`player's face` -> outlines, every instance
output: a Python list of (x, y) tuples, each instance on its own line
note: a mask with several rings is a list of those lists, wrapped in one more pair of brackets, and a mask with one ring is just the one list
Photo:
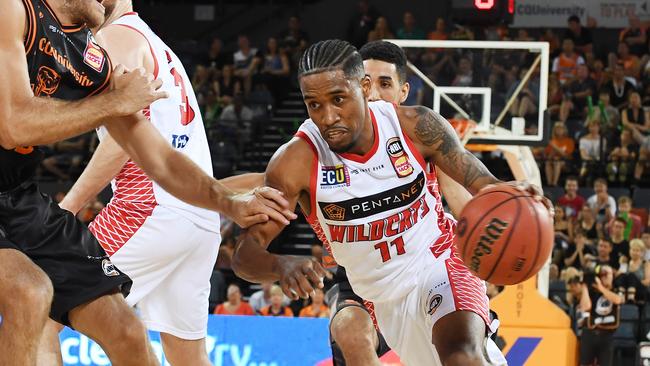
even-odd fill
[(354, 148), (361, 136), (368, 111), (367, 100), (370, 89), (370, 80), (367, 76), (360, 80), (348, 79), (342, 70), (333, 70), (302, 76), (299, 81), (304, 101), (307, 107), (309, 116), (319, 129), (321, 135), (325, 140), (332, 151), (338, 153), (347, 152)]
[(377, 60), (370, 59), (363, 61), (366, 74), (370, 77), (371, 85), (369, 101), (383, 100), (391, 103), (400, 104), (405, 101), (408, 95), (409, 86), (408, 83), (400, 84), (397, 70), (395, 65), (391, 63)]
[(90, 28), (96, 27), (102, 24), (105, 19), (105, 8), (102, 4), (104, 0), (64, 0), (63, 6), (64, 11), (73, 19), (74, 23), (85, 24)]

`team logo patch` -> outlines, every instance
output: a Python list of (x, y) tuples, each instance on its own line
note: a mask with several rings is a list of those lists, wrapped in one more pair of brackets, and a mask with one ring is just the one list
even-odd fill
[(95, 43), (94, 37), (89, 33), (87, 40), (87, 44), (86, 48), (84, 52), (84, 63), (86, 64), (98, 72), (102, 72), (105, 62), (105, 57), (104, 53), (100, 47)]
[(405, 151), (399, 137), (393, 137), (387, 141), (386, 149), (392, 164), (397, 174), (397, 176), (401, 178), (406, 177), (413, 173), (414, 169), (409, 160), (408, 156)]
[(35, 96), (51, 96), (58, 90), (61, 78), (57, 71), (49, 67), (45, 66), (41, 66), (37, 73), (37, 78), (36, 83), (32, 85), (33, 92)]
[(344, 220), (345, 216), (345, 208), (342, 207), (335, 204), (330, 204), (321, 208), (323, 211), (329, 220), (341, 221)]
[(347, 167), (344, 165), (337, 165), (335, 166), (323, 166), (321, 180), (320, 184), (321, 188), (332, 188), (345, 187), (350, 186), (350, 176)]
[(427, 304), (427, 308), (428, 306), (427, 312), (429, 315), (433, 315), (442, 302), (443, 297), (439, 294), (434, 295), (428, 299)]
[(111, 261), (107, 259), (103, 259), (102, 262), (102, 268), (106, 276), (112, 277), (113, 276), (118, 276), (119, 272)]

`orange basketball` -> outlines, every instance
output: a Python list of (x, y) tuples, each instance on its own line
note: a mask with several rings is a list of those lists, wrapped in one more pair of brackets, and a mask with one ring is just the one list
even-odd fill
[(456, 243), (459, 254), (467, 267), (481, 279), (497, 285), (510, 285), (519, 283), (535, 275), (550, 256), (554, 242), (554, 234), (553, 221), (543, 203), (536, 201), (530, 193), (521, 191), (508, 184), (499, 184), (482, 191), (466, 204), (461, 214), (456, 233)]

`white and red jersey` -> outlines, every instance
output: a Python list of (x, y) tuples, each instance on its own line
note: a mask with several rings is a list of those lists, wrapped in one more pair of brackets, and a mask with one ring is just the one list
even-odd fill
[[(148, 26), (137, 14), (132, 12), (125, 14), (111, 24), (129, 28), (143, 36), (148, 42), (154, 62), (154, 77), (162, 80), (163, 84), (160, 90), (166, 91), (170, 97), (153, 102), (144, 112), (148, 118), (165, 140), (169, 142), (173, 148), (186, 155), (208, 175), (212, 176), (212, 165), (209, 147), (199, 107), (189, 78), (180, 60), (172, 51)], [(91, 225), (91, 230), (103, 245), (109, 255), (121, 247), (142, 225), (158, 205), (171, 209), (201, 227), (219, 233), (219, 214), (215, 212), (190, 205), (176, 198), (150, 179), (133, 161), (129, 160), (112, 181), (113, 197), (105, 209), (99, 214)], [(107, 133), (103, 127), (98, 132), (100, 139)]]
[(308, 141), (317, 155), (317, 161), (312, 172), (310, 188), (311, 198), (311, 211), (308, 219), (319, 237), (332, 253), (337, 263), (345, 267), (354, 291), (362, 298), (375, 302), (387, 301), (404, 296), (415, 288), (421, 266), (412, 265), (430, 250), (436, 256), (451, 246), (449, 217), (444, 214), (434, 174), (427, 174), (425, 161), (402, 129), (393, 105), (382, 101), (369, 103), (375, 137), (373, 148), (363, 156), (346, 153), (338, 154), (331, 151), (314, 123), (310, 120), (305, 121), (296, 135)]

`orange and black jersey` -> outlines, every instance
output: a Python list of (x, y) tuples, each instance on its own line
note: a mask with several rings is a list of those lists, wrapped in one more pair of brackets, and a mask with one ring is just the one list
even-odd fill
[[(25, 38), (25, 48), (31, 87), (35, 96), (56, 98), (66, 100), (79, 100), (99, 93), (108, 88), (112, 66), (107, 54), (96, 42), (90, 30), (85, 26), (72, 26), (62, 25), (46, 0), (23, 0), (26, 11), (27, 24)], [(11, 189), (31, 177), (43, 157), (38, 148), (24, 147), (14, 150), (0, 149), (0, 192)]]

